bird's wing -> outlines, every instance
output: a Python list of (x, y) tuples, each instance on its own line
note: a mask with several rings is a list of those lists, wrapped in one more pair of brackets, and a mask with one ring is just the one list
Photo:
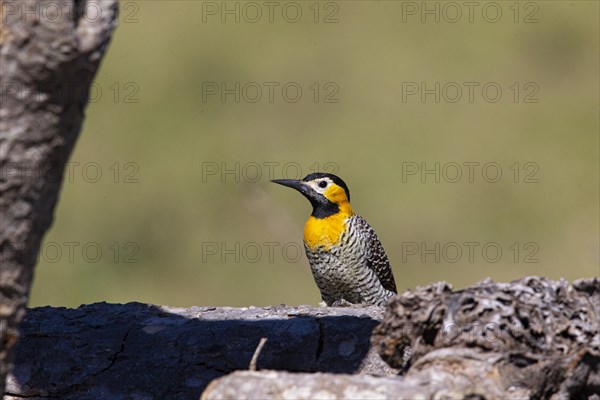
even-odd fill
[(357, 215), (354, 217), (358, 218), (359, 225), (362, 232), (366, 235), (368, 252), (367, 257), (367, 264), (376, 274), (383, 287), (388, 290), (397, 293), (397, 289), (391, 267), (387, 256), (381, 243), (372, 227), (367, 222), (364, 218)]

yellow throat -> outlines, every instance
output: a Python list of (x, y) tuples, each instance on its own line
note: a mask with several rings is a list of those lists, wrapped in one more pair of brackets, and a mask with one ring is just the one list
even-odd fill
[(345, 220), (355, 214), (342, 188), (335, 186), (328, 190), (324, 194), (329, 200), (337, 204), (339, 208), (339, 212), (324, 218), (317, 218), (310, 216), (305, 225), (304, 232), (304, 242), (309, 249), (315, 249), (321, 246), (327, 250), (333, 245), (338, 243), (341, 235), (345, 228)]

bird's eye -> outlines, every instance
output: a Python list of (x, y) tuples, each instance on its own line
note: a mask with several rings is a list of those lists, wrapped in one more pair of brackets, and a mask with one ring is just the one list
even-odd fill
[(324, 181), (320, 181), (318, 185), (319, 185), (319, 187), (323, 188), (327, 187), (328, 183), (327, 181), (323, 180)]

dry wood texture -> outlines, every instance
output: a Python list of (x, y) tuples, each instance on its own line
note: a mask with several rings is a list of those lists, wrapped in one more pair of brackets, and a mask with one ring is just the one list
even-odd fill
[[(187, 309), (163, 307), (134, 303), (119, 305), (100, 303), (73, 309), (47, 307), (30, 309), (23, 323), (23, 337), (18, 346), (14, 372), (9, 378), (7, 399), (26, 397), (76, 399), (194, 399), (202, 395), (204, 399), (414, 398), (476, 398), (480, 399), (531, 398), (590, 398), (600, 390), (598, 313), (600, 288), (598, 279), (580, 280), (571, 285), (566, 282), (531, 277), (508, 283), (483, 282), (470, 288), (454, 291), (444, 282), (405, 292), (392, 300), (386, 309), (379, 307), (324, 308), (279, 306), (258, 308), (194, 307)], [(257, 371), (247, 371), (261, 338), (268, 338), (257, 360)]]
[(18, 338), (18, 326), (24, 315), (35, 264), (41, 241), (51, 222), (62, 180), (64, 166), (71, 152), (81, 128), (88, 97), (88, 90), (115, 26), (117, 7), (117, 0), (86, 1), (66, 0), (51, 2), (24, 0), (1, 0), (0, 55), (1, 74), (0, 91), (0, 342), (0, 398), (3, 393), (6, 374), (10, 369), (12, 349)]

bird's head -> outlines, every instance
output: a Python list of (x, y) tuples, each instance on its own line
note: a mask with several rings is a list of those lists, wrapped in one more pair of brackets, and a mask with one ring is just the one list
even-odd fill
[(343, 180), (335, 175), (327, 173), (313, 173), (300, 180), (284, 179), (276, 180), (272, 180), (272, 182), (296, 189), (308, 199), (313, 207), (312, 216), (316, 218), (324, 218), (336, 214), (341, 211), (347, 213), (353, 213), (349, 203), (350, 199), (349, 189)]

